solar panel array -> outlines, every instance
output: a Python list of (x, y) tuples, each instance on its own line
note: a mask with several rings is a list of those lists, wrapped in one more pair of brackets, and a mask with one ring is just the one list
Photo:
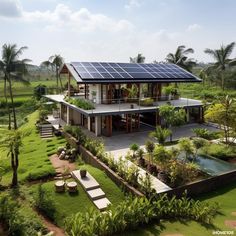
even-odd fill
[(197, 78), (190, 73), (186, 71), (174, 64), (149, 64), (127, 63), (116, 63), (94, 62), (72, 62), (71, 64), (81, 79), (89, 82), (91, 79), (91, 83), (94, 80), (108, 80), (113, 81), (111, 80), (117, 81), (126, 79), (133, 80), (141, 80), (146, 79), (151, 80), (160, 79), (164, 80), (175, 79), (181, 79), (196, 80)]

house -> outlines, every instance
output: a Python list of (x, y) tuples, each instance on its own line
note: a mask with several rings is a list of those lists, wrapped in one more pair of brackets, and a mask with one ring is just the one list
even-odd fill
[(61, 69), (59, 74), (66, 74), (68, 79), (68, 84), (66, 94), (54, 95), (47, 95), (48, 98), (60, 104), (60, 119), (68, 124), (79, 125), (84, 127), (98, 136), (103, 135), (109, 137), (116, 133), (127, 132), (132, 132), (141, 130), (148, 126), (154, 126), (161, 124), (162, 120), (158, 112), (158, 107), (167, 103), (174, 105), (176, 109), (184, 107), (186, 114), (186, 122), (201, 122), (203, 118), (203, 109), (201, 101), (179, 97), (178, 90), (175, 86), (178, 83), (190, 83), (201, 82), (201, 80), (192, 74), (174, 64), (148, 64), (126, 63), (84, 62), (73, 62), (71, 63), (65, 63)]

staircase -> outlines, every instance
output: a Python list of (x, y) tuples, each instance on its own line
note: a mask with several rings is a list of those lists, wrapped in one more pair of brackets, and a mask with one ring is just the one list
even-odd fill
[(44, 124), (46, 125), (41, 125), (40, 128), (40, 137), (43, 138), (49, 138), (53, 137), (53, 126), (50, 124)]

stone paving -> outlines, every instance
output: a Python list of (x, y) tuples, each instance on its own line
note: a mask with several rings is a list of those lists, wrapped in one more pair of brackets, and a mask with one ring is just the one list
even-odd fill
[(105, 210), (111, 203), (105, 196), (105, 194), (100, 187), (99, 183), (94, 179), (92, 175), (90, 175), (87, 171), (86, 177), (82, 178), (81, 178), (79, 169), (71, 172), (72, 176), (78, 181), (79, 181), (82, 186), (85, 190), (90, 198), (98, 209), (101, 211)]

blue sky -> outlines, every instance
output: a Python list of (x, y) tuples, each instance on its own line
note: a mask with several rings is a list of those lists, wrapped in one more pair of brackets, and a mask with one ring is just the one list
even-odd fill
[[(174, 52), (178, 45), (184, 45), (196, 49), (193, 57), (200, 61), (211, 61), (210, 57), (203, 52), (205, 48), (217, 48), (222, 44), (227, 44), (236, 40), (235, 26), (236, 22), (236, 0), (127, 0), (4, 0), (0, 0), (0, 27), (1, 31), (0, 44), (9, 43), (15, 43), (19, 46), (29, 46), (24, 56), (33, 60), (33, 63), (38, 64), (54, 54), (61, 54), (67, 62), (74, 61), (117, 61), (124, 62), (129, 61), (129, 57), (142, 53), (146, 58), (146, 63), (154, 60), (163, 61), (169, 52)], [(232, 56), (236, 58), (236, 48)]]

